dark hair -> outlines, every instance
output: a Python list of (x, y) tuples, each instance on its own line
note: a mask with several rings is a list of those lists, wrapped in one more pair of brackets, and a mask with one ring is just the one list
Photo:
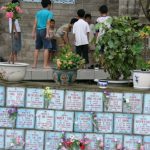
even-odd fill
[(51, 0), (42, 0), (41, 3), (42, 7), (45, 8), (49, 6), (47, 5), (51, 5)]
[(56, 20), (52, 19), (50, 21), (55, 23), (55, 21)]
[(73, 24), (79, 20), (76, 18), (72, 18), (70, 22), (70, 24)]
[(84, 9), (79, 9), (77, 12), (78, 17), (83, 18), (84, 18), (85, 14), (85, 13)]
[(91, 14), (85, 14), (85, 19), (88, 18), (92, 19), (90, 18), (92, 18)]
[(101, 5), (99, 8), (100, 13), (104, 14), (108, 12), (108, 7), (105, 5)]
[(20, 1), (18, 0), (12, 0), (12, 3), (16, 3), (20, 4)]

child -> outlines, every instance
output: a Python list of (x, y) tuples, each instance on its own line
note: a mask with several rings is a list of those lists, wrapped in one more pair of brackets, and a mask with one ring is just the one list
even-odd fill
[(69, 31), (70, 33), (75, 22), (79, 21), (78, 20), (77, 18), (72, 18), (70, 22), (70, 23), (65, 24), (63, 25), (57, 30), (56, 35), (58, 39), (58, 45), (61, 49), (65, 44), (70, 44), (69, 38), (68, 33), (69, 35)]
[(56, 38), (56, 34), (55, 21), (56, 20), (52, 19), (50, 21), (50, 27), (49, 31), (50, 41), (51, 41), (52, 47), (49, 51), (49, 58), (51, 61), (51, 57), (54, 57), (55, 53), (56, 55), (57, 47)]
[(95, 26), (96, 25), (92, 24), (92, 18), (91, 14), (86, 14), (85, 17), (85, 21), (89, 24), (90, 30), (89, 37), (89, 41), (90, 45), (89, 43), (90, 50), (94, 50), (95, 48), (96, 47), (92, 44), (93, 38), (94, 40), (95, 30)]
[(36, 68), (37, 66), (38, 54), (40, 49), (44, 48), (44, 59), (43, 68), (48, 69), (49, 67), (48, 60), (49, 54), (49, 50), (47, 50), (51, 48), (51, 43), (49, 41), (49, 23), (52, 18), (53, 18), (53, 14), (50, 10), (49, 12), (51, 5), (51, 1), (49, 0), (42, 0), (41, 4), (43, 8), (44, 9), (39, 10), (36, 14), (34, 24), (32, 34), (32, 38), (33, 36), (34, 40), (36, 35), (36, 42), (35, 40), (36, 48), (34, 52), (34, 62), (32, 68)]
[(79, 9), (77, 12), (77, 13), (79, 20), (74, 24), (73, 29), (73, 34), (75, 35), (75, 39), (76, 53), (83, 57), (85, 60), (86, 64), (90, 63), (89, 62), (88, 53), (88, 46), (89, 42), (88, 40), (89, 36), (90, 28), (87, 22), (85, 20), (84, 22), (85, 11), (83, 9)]
[(96, 40), (95, 33), (95, 26), (96, 25), (92, 24), (92, 18), (91, 14), (85, 14), (85, 20), (89, 25), (90, 29), (89, 38), (89, 63), (92, 64), (90, 67), (87, 68), (92, 69), (94, 68), (93, 61), (94, 63), (93, 53), (95, 49), (95, 45), (94, 41)]
[[(105, 25), (109, 28), (111, 27), (112, 18), (109, 16), (108, 15), (108, 7), (106, 5), (102, 5), (102, 7), (101, 5), (99, 9), (100, 15), (101, 16), (97, 18), (97, 23), (100, 24), (101, 24), (101, 23)], [(97, 32), (97, 42), (98, 40), (98, 39), (102, 37), (102, 36), (105, 32), (106, 31), (102, 28), (100, 26)], [(101, 51), (102, 54), (104, 51), (104, 45), (102, 45), (101, 48), (100, 52)]]
[[(13, 62), (17, 61), (17, 55), (19, 51), (20, 53), (21, 49), (21, 30), (20, 25), (18, 19), (16, 19), (14, 23), (13, 31), (10, 32), (14, 32), (13, 39), (12, 51), (9, 57), (9, 62), (15, 63)], [(12, 0), (12, 3), (18, 3), (18, 6), (20, 6), (20, 4), (19, 0)], [(12, 24), (12, 19), (11, 22), (10, 24)]]

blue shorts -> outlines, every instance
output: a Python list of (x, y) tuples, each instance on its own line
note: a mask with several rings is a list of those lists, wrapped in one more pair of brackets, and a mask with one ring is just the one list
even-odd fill
[(21, 41), (21, 32), (18, 32), (18, 36), (19, 37), (15, 38), (15, 34), (14, 32), (13, 40), (13, 44), (12, 51), (16, 53), (18, 53), (21, 49), (22, 46)]
[(37, 29), (36, 32), (36, 40), (35, 45), (36, 43), (36, 49), (43, 49), (41, 48), (47, 49), (51, 49), (52, 45), (51, 47), (51, 43), (50, 40), (46, 38), (46, 29)]
[(52, 45), (51, 49), (49, 49), (51, 53), (51, 50), (53, 52), (57, 51), (57, 44), (56, 39), (52, 39), (50, 40)]

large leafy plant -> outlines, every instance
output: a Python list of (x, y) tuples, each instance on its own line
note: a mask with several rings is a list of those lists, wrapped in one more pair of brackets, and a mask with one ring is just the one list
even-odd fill
[(96, 51), (98, 54), (100, 47), (101, 49), (101, 45), (104, 45), (104, 61), (103, 59), (104, 70), (108, 72), (110, 74), (110, 78), (114, 80), (118, 80), (122, 75), (124, 80), (129, 78), (131, 74), (131, 70), (136, 69), (137, 61), (140, 55), (143, 48), (143, 42), (139, 33), (141, 26), (137, 20), (133, 20), (131, 17), (125, 16), (121, 16), (123, 17), (114, 17), (112, 23), (111, 27), (109, 30), (105, 25), (105, 34), (101, 37), (98, 40)]
[(84, 65), (85, 61), (85, 60), (81, 58), (78, 54), (75, 54), (71, 48), (71, 46), (69, 45), (65, 45), (60, 51), (59, 55), (56, 60), (57, 68), (57, 69), (62, 70), (67, 70), (78, 69), (82, 67)]

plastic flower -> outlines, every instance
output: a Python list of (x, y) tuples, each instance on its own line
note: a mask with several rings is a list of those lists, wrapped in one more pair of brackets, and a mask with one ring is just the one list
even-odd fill
[(18, 19), (20, 18), (20, 14), (24, 13), (22, 12), (24, 11), (20, 8), (19, 3), (10, 3), (12, 2), (8, 3), (4, 6), (2, 6), (0, 10), (4, 11), (5, 13), (6, 18), (17, 19)]
[(99, 145), (102, 150), (104, 148), (104, 144), (102, 140)]
[(121, 144), (117, 144), (116, 149), (118, 150), (122, 150), (122, 145)]
[(9, 118), (13, 121), (16, 120), (17, 116), (17, 111), (18, 113), (17, 107), (12, 107), (14, 108), (10, 108), (8, 111)]
[(46, 87), (44, 90), (44, 98), (49, 99), (53, 98), (52, 97), (52, 92), (50, 88), (51, 87)]
[(52, 89), (51, 91), (50, 87), (46, 87), (44, 90), (44, 98), (46, 103), (46, 107), (48, 107), (50, 100), (51, 102), (52, 94)]
[(18, 6), (15, 7), (15, 8), (18, 13), (22, 14), (23, 12), (23, 10)]
[(140, 150), (144, 150), (144, 145), (141, 145), (140, 148)]
[(6, 18), (11, 18), (12, 19), (14, 17), (14, 13), (12, 12), (6, 12)]
[(68, 70), (75, 69), (75, 70), (80, 68), (84, 65), (85, 61), (84, 59), (75, 53), (71, 50), (71, 46), (69, 45), (65, 45), (60, 51), (58, 58), (55, 60), (57, 65), (57, 69), (66, 70)]
[(2, 6), (0, 9), (1, 10), (6, 10), (8, 8), (6, 6)]

